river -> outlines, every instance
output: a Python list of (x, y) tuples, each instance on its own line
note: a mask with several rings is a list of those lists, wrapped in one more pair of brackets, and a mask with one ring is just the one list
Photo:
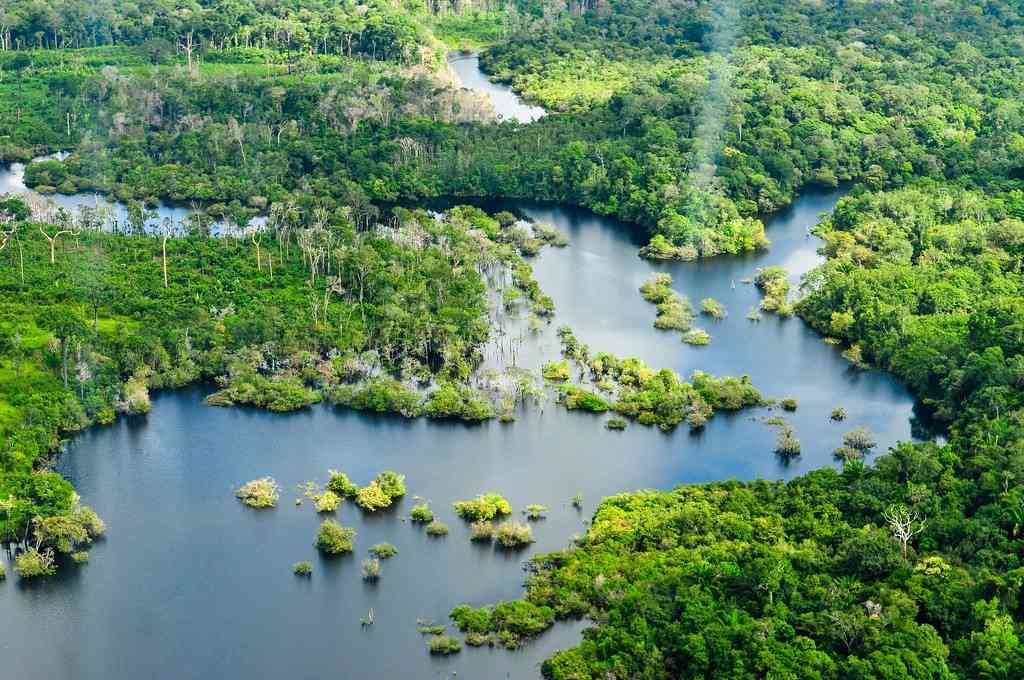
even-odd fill
[[(839, 191), (807, 194), (767, 222), (772, 248), (756, 255), (689, 263), (651, 263), (638, 258), (634, 229), (583, 210), (518, 202), (495, 204), (560, 227), (570, 238), (569, 248), (547, 248), (532, 262), (539, 285), (556, 300), (556, 319), (541, 333), (523, 341), (522, 361), (531, 365), (559, 356), (555, 327), (568, 323), (593, 350), (635, 356), (686, 375), (696, 368), (716, 374), (748, 375), (766, 396), (799, 398), (799, 410), (787, 415), (803, 445), (803, 455), (786, 465), (773, 454), (775, 431), (761, 422), (765, 409), (718, 415), (695, 434), (682, 427), (669, 434), (632, 423), (624, 432), (605, 431), (602, 417), (565, 411), (553, 404), (526, 410), (514, 424), (468, 425), (362, 414), (322, 405), (285, 416), (244, 408), (205, 407), (205, 387), (156, 394), (151, 414), (91, 429), (74, 438), (57, 467), (107, 522), (109, 537), (93, 547), (88, 565), (66, 567), (52, 580), (24, 583), (12, 575), (0, 585), (0, 676), (28, 680), (113, 680), (203, 678), (423, 678), (538, 678), (540, 662), (555, 650), (576, 644), (585, 623), (563, 623), (518, 651), (467, 648), (451, 658), (430, 657), (416, 619), (444, 622), (451, 607), (464, 602), (479, 605), (520, 595), (524, 560), (537, 553), (559, 549), (583, 531), (599, 499), (618, 492), (719, 479), (787, 478), (834, 462), (831, 452), (850, 428), (865, 424), (877, 435), (880, 450), (911, 436), (912, 397), (904, 386), (883, 371), (857, 371), (800, 320), (767, 316), (758, 324), (744, 318), (760, 297), (753, 286), (740, 282), (761, 267), (780, 263), (796, 277), (820, 261), (807, 231), (840, 197)], [(354, 556), (321, 560), (312, 544), (319, 521), (308, 502), (295, 508), (296, 486), (307, 480), (325, 481), (329, 468), (344, 470), (360, 485), (385, 468), (406, 474), (409, 495), (391, 511), (366, 516), (345, 503), (336, 518), (358, 531)], [(507, 553), (469, 542), (469, 528), (452, 513), (451, 502), (489, 491), (500, 492), (519, 510), (531, 502), (550, 506), (550, 517), (533, 525), (537, 542), (523, 552)], [(695, 348), (651, 327), (655, 312), (636, 289), (654, 271), (670, 271), (676, 289), (695, 302), (712, 295), (730, 311), (722, 322), (697, 319), (712, 335), (711, 345)], [(245, 480), (273, 475), (284, 489), (278, 509), (259, 512), (241, 506), (232, 493)], [(428, 500), (451, 534), (436, 540), (405, 520), (415, 494)], [(379, 584), (363, 583), (359, 567), (368, 547), (383, 540), (395, 544), (400, 554), (384, 562)], [(293, 577), (291, 564), (311, 559), (312, 579)], [(828, 413), (840, 405), (850, 414), (845, 424), (831, 423)], [(374, 626), (359, 626), (370, 607), (376, 612)], [(574, 510), (568, 500), (581, 492), (584, 510)]]
[(503, 120), (515, 119), (522, 123), (529, 123), (547, 114), (543, 108), (526, 104), (507, 86), (492, 81), (480, 70), (478, 53), (453, 51), (448, 56), (449, 70), (455, 80), (465, 88), (485, 94), (491, 101), (499, 118)]

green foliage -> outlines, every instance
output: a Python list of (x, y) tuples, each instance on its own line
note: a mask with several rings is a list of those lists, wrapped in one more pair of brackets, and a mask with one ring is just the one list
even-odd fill
[(605, 425), (606, 429), (612, 430), (619, 431), (626, 429), (627, 425), (627, 421), (625, 419), (617, 417), (613, 417), (605, 421)]
[(457, 653), (461, 650), (461, 643), (458, 639), (444, 635), (439, 635), (431, 638), (428, 644), (430, 653), (434, 655), (443, 655), (445, 656)]
[(430, 394), (423, 406), (422, 411), (427, 417), (436, 418), (451, 418), (472, 421), (480, 421), (493, 418), (495, 414), (493, 405), (469, 386), (444, 383)]
[(682, 341), (688, 344), (698, 346), (703, 346), (709, 344), (711, 340), (711, 336), (703, 329), (692, 328), (683, 333)]
[(390, 496), (386, 493), (376, 481), (373, 481), (369, 484), (361, 488), (357, 494), (355, 500), (358, 506), (367, 511), (373, 512), (390, 507), (392, 500)]
[(279, 487), (274, 479), (269, 477), (252, 480), (244, 484), (236, 491), (236, 495), (242, 502), (250, 507), (259, 509), (275, 507), (280, 495)]
[(711, 317), (716, 320), (724, 319), (727, 315), (727, 312), (723, 304), (713, 298), (708, 297), (701, 300), (701, 313)]
[(504, 521), (495, 528), (494, 534), (494, 538), (501, 547), (511, 549), (516, 549), (524, 547), (534, 541), (532, 533), (532, 529), (529, 525), (512, 521)]
[(773, 266), (758, 270), (754, 280), (755, 284), (764, 294), (759, 309), (769, 312), (776, 313), (782, 316), (790, 316), (793, 312), (792, 306), (788, 301), (788, 295), (790, 286), (786, 270), (777, 266)]
[(15, 570), (21, 579), (30, 579), (55, 575), (57, 571), (52, 550), (40, 550), (36, 548), (30, 548), (15, 556)]
[(444, 625), (422, 625), (417, 628), (418, 632), (424, 635), (440, 635), (444, 634), (448, 627)]
[(387, 559), (397, 555), (399, 550), (391, 544), (387, 542), (376, 544), (369, 549), (369, 553), (374, 557), (380, 559)]
[(595, 413), (603, 413), (609, 410), (611, 406), (605, 399), (591, 391), (572, 385), (563, 385), (559, 387), (559, 400), (568, 410), (583, 410)]
[(335, 512), (340, 505), (341, 497), (336, 494), (333, 491), (327, 490), (322, 493), (316, 495), (314, 499), (314, 505), (316, 513), (328, 513)]
[(293, 572), (296, 576), (305, 577), (310, 577), (312, 574), (312, 563), (309, 561), (301, 561), (293, 564)]
[(782, 399), (779, 403), (781, 407), (784, 411), (793, 412), (797, 411), (798, 405), (798, 400), (792, 397), (788, 397)]
[(353, 540), (356, 534), (355, 529), (343, 526), (334, 520), (328, 519), (320, 524), (315, 544), (318, 550), (327, 555), (337, 555), (353, 551)]
[(413, 522), (426, 524), (432, 522), (434, 519), (434, 515), (427, 503), (421, 503), (413, 506), (410, 511), (410, 517)]
[(336, 470), (329, 470), (329, 480), (327, 484), (327, 488), (336, 495), (343, 498), (353, 498), (358, 494), (359, 486), (352, 482), (344, 472), (340, 472)]
[(693, 312), (689, 300), (671, 289), (672, 279), (671, 275), (666, 273), (659, 273), (654, 275), (639, 288), (644, 299), (655, 304), (657, 309), (657, 316), (654, 322), (655, 327), (662, 330), (672, 330), (687, 331), (693, 318)]
[(390, 507), (395, 500), (405, 495), (406, 491), (404, 483), (404, 476), (391, 471), (383, 471), (369, 484), (359, 489), (355, 497), (355, 502), (366, 511), (373, 512)]
[(542, 375), (545, 380), (556, 382), (564, 382), (570, 380), (572, 376), (569, 365), (567, 360), (562, 360), (557, 362), (547, 362), (542, 367)]
[(523, 512), (529, 520), (534, 521), (540, 520), (546, 517), (548, 510), (547, 506), (539, 504), (528, 504)]
[(435, 519), (426, 525), (425, 532), (432, 537), (437, 537), (446, 536), (449, 532), (448, 526), (444, 523)]
[(519, 600), (508, 602), (501, 602), (496, 605), (474, 609), (467, 605), (456, 606), (449, 615), (458, 629), (469, 636), (475, 636), (479, 645), (481, 636), (494, 636), (502, 641), (510, 648), (516, 647), (523, 641), (547, 630), (555, 620), (554, 610), (546, 606), (538, 606), (529, 601)]
[(474, 522), (481, 520), (491, 520), (498, 516), (511, 514), (512, 508), (508, 501), (498, 494), (489, 493), (478, 496), (472, 500), (457, 501), (453, 503), (454, 510), (458, 516), (467, 521)]
[(493, 539), (495, 528), (491, 521), (482, 519), (472, 523), (470, 527), (470, 537), (472, 541), (479, 542), (488, 542)]

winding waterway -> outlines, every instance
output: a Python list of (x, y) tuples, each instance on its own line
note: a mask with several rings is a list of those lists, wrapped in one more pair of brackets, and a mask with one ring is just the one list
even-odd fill
[(485, 94), (491, 101), (499, 118), (505, 120), (514, 119), (527, 124), (547, 114), (542, 107), (530, 105), (524, 102), (507, 86), (491, 81), (480, 69), (478, 52), (460, 52), (449, 52), (448, 61), (450, 73), (463, 87)]
[[(600, 498), (618, 492), (727, 478), (787, 478), (834, 462), (831, 453), (847, 429), (864, 424), (876, 433), (881, 450), (911, 435), (912, 399), (906, 388), (884, 372), (855, 370), (798, 319), (765, 318), (756, 324), (743, 317), (760, 299), (754, 287), (740, 282), (763, 266), (780, 264), (796, 277), (820, 261), (807, 231), (841, 194), (807, 194), (767, 224), (772, 249), (754, 256), (689, 263), (652, 264), (637, 257), (634, 231), (619, 222), (581, 210), (512, 201), (498, 205), (557, 226), (569, 236), (569, 248), (547, 248), (533, 262), (535, 277), (556, 302), (556, 318), (541, 334), (525, 339), (520, 360), (529, 366), (559, 356), (555, 327), (566, 323), (593, 349), (634, 356), (681, 373), (748, 374), (766, 396), (799, 398), (799, 411), (787, 415), (803, 445), (803, 455), (786, 466), (773, 453), (775, 431), (758, 420), (766, 410), (717, 415), (697, 434), (681, 428), (669, 434), (634, 424), (621, 433), (604, 430), (601, 417), (565, 411), (553, 405), (525, 410), (515, 424), (468, 425), (369, 415), (322, 406), (287, 415), (204, 406), (202, 386), (155, 395), (151, 414), (88, 431), (75, 438), (57, 466), (107, 522), (110, 537), (93, 548), (89, 565), (64, 567), (55, 579), (26, 584), (13, 577), (0, 585), (0, 676), (30, 680), (79, 680), (309, 678), (537, 678), (538, 664), (554, 650), (575, 644), (585, 623), (562, 624), (517, 652), (467, 648), (452, 658), (430, 657), (416, 619), (445, 622), (449, 609), (460, 603), (482, 604), (520, 595), (523, 561), (533, 554), (561, 548), (579, 534)], [(410, 495), (390, 511), (367, 516), (345, 503), (337, 518), (358, 531), (354, 556), (321, 560), (312, 544), (319, 520), (308, 503), (293, 507), (296, 486), (309, 479), (325, 480), (329, 467), (345, 471), (359, 484), (386, 468), (406, 474)], [(451, 510), (451, 501), (487, 491), (503, 493), (517, 509), (537, 502), (551, 507), (549, 518), (534, 525), (537, 542), (523, 553), (505, 553), (469, 542), (469, 529)], [(711, 295), (724, 304), (730, 315), (720, 322), (697, 321), (713, 335), (708, 347), (687, 347), (676, 334), (653, 329), (654, 308), (642, 300), (636, 289), (654, 270), (671, 272), (676, 290), (696, 301)], [(245, 508), (232, 495), (239, 483), (266, 475), (275, 477), (285, 491), (277, 510), (258, 512)], [(451, 535), (435, 540), (405, 520), (415, 494), (429, 500)], [(379, 584), (363, 583), (359, 567), (369, 545), (391, 541), (401, 554), (384, 562)], [(291, 564), (308, 558), (315, 566), (310, 580), (293, 577)], [(846, 424), (831, 423), (828, 412), (840, 405), (849, 412)], [(569, 499), (579, 492), (585, 497), (582, 513), (570, 508)], [(373, 607), (375, 624), (364, 629), (358, 622)]]

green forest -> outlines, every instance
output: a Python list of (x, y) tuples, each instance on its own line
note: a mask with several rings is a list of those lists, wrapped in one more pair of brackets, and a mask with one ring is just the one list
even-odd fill
[[(521, 198), (578, 206), (640, 228), (645, 258), (674, 260), (727, 257), (772, 247), (763, 222), (808, 189), (843, 187), (851, 191), (816, 229), (825, 261), (804, 277), (792, 312), (858, 364), (891, 372), (908, 386), (943, 436), (931, 442), (903, 443), (869, 461), (858, 455), (786, 482), (732, 480), (615, 495), (601, 501), (586, 532), (570, 548), (530, 559), (523, 599), (451, 612), (468, 644), (519, 645), (565, 619), (591, 620), (579, 645), (552, 655), (540, 670), (549, 679), (915, 678), (1010, 680), (1024, 675), (1024, 7), (1008, 0), (763, 0), (511, 0), (476, 3), (266, 0), (11, 0), (0, 7), (0, 165), (26, 163), (25, 184), (46, 195), (100, 192), (129, 206), (126, 223), (112, 225), (88, 209), (76, 215), (15, 196), (0, 197), (0, 539), (23, 546), (16, 568), (25, 577), (52, 575), (56, 553), (78, 560), (105, 526), (50, 464), (73, 433), (150, 409), (150, 392), (203, 381), (216, 383), (208, 403), (289, 411), (322, 401), (364, 410), (470, 421), (505, 418), (544, 389), (530, 375), (510, 374), (490, 391), (472, 383), (494, 323), (488, 292), (494, 281), (540, 325), (554, 310), (524, 259), (556, 239), (514, 228), (515, 217), (463, 206), (436, 215), (411, 207), (428, 201)], [(579, 386), (563, 385), (560, 400), (569, 409), (618, 413), (650, 425), (702, 427), (715, 408), (735, 410), (763, 401), (745, 378), (681, 377), (601, 352), (582, 354), (562, 335), (566, 362), (544, 367), (558, 381), (569, 379), (568, 359), (595, 381), (629, 379), (614, 403)], [(449, 49), (480, 48), (482, 69), (549, 113), (531, 124), (499, 119), (489, 99), (459, 87), (445, 66)], [(197, 209), (183, 225), (156, 220), (150, 211), (160, 200)]]

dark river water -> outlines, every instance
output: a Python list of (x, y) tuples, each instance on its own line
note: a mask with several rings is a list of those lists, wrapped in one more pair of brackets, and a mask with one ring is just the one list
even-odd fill
[[(786, 466), (773, 453), (775, 431), (759, 421), (766, 409), (716, 415), (697, 435), (684, 428), (668, 434), (632, 423), (624, 432), (606, 432), (599, 416), (566, 412), (554, 404), (525, 410), (514, 424), (467, 425), (366, 415), (322, 405), (289, 415), (203, 405), (204, 387), (157, 394), (150, 414), (76, 436), (57, 467), (108, 523), (108, 538), (93, 547), (88, 565), (63, 567), (55, 579), (25, 584), (11, 574), (0, 586), (0, 677), (22, 680), (81, 680), (309, 678), (537, 678), (542, 659), (577, 642), (584, 623), (561, 624), (517, 652), (467, 648), (451, 658), (430, 657), (416, 619), (445, 623), (451, 607), (464, 602), (478, 605), (519, 596), (523, 579), (522, 563), (533, 554), (562, 548), (580, 533), (601, 497), (620, 492), (718, 479), (787, 478), (834, 462), (831, 453), (848, 429), (864, 424), (877, 434), (880, 450), (911, 436), (912, 399), (906, 388), (882, 371), (856, 371), (798, 319), (747, 321), (744, 314), (760, 300), (755, 287), (740, 282), (759, 267), (780, 263), (796, 276), (819, 262), (807, 230), (839, 198), (839, 192), (807, 195), (768, 222), (772, 249), (756, 256), (657, 265), (638, 258), (633, 230), (611, 219), (564, 207), (506, 203), (521, 214), (553, 223), (569, 235), (569, 248), (544, 250), (533, 262), (536, 278), (557, 304), (556, 320), (544, 331), (523, 341), (521, 360), (529, 366), (559, 356), (555, 327), (568, 323), (592, 349), (631, 355), (687, 375), (696, 368), (716, 374), (748, 374), (767, 397), (796, 396), (800, 410), (787, 415), (803, 445), (803, 455)], [(361, 485), (385, 468), (407, 475), (408, 496), (389, 512), (367, 515), (344, 503), (336, 519), (358, 531), (354, 556), (321, 560), (312, 544), (320, 520), (308, 502), (295, 508), (296, 486), (307, 480), (325, 481), (329, 468), (344, 470)], [(506, 553), (471, 543), (468, 528), (451, 510), (452, 501), (490, 491), (504, 494), (518, 511), (531, 502), (550, 506), (550, 517), (533, 525), (537, 542), (523, 552)], [(695, 302), (712, 295), (726, 306), (730, 316), (719, 322), (697, 318), (713, 337), (706, 348), (684, 345), (677, 334), (653, 329), (654, 307), (643, 301), (636, 289), (654, 271), (671, 271), (677, 290)], [(252, 511), (232, 495), (239, 484), (265, 475), (276, 477), (284, 492), (276, 510)], [(404, 519), (416, 494), (428, 500), (451, 534), (435, 540)], [(373, 586), (361, 581), (360, 564), (371, 544), (393, 542), (401, 554), (383, 563), (381, 580)], [(311, 559), (315, 570), (309, 580), (292, 576), (291, 564)], [(850, 414), (846, 423), (831, 423), (828, 413), (840, 405)], [(363, 629), (358, 621), (373, 607), (376, 624)], [(568, 500), (581, 492), (584, 510), (573, 510)]]

